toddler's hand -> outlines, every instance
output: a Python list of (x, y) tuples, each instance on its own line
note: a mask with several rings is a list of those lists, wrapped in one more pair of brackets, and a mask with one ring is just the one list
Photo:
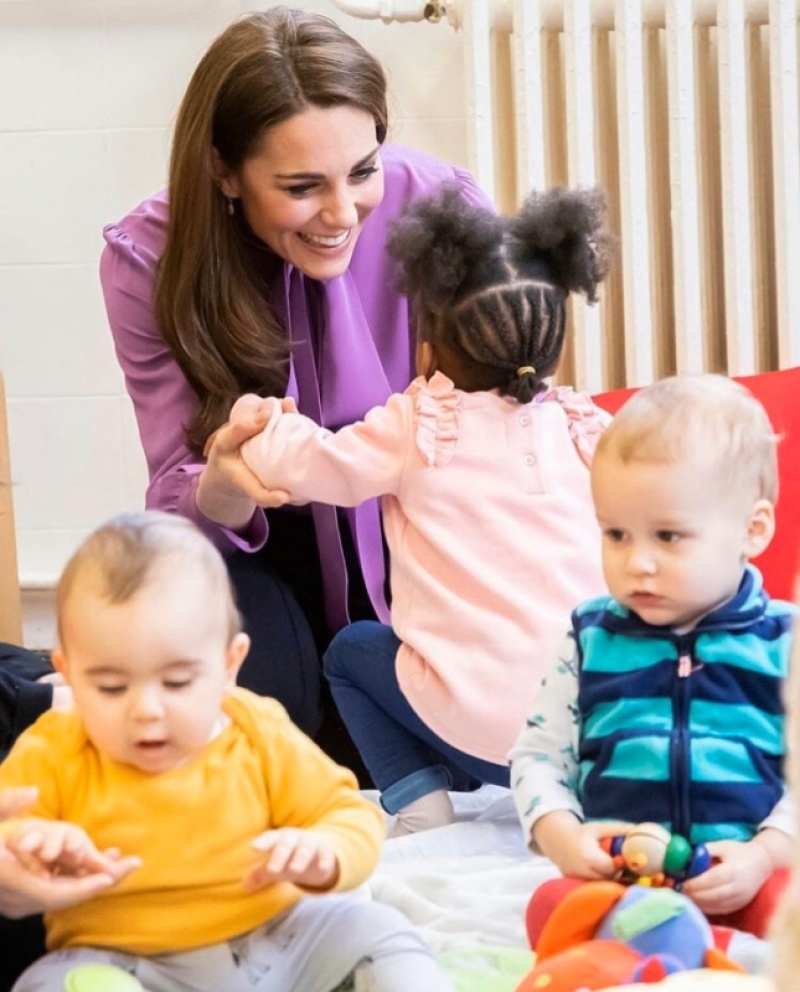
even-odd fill
[(334, 886), (338, 878), (339, 870), (337, 857), (329, 839), (324, 835), (311, 830), (295, 828), (284, 828), (265, 832), (253, 841), (253, 847), (260, 853), (265, 855), (265, 860), (249, 871), (244, 880), (245, 889), (254, 891), (277, 882), (286, 881), (306, 888), (328, 889)]
[(228, 424), (232, 426), (247, 429), (257, 423), (261, 429), (273, 418), (285, 413), (298, 413), (297, 406), (293, 398), (260, 397), (255, 394), (243, 394), (234, 402), (229, 417)]
[(234, 403), (229, 420), (210, 435), (205, 444), (203, 454), (207, 461), (198, 481), (196, 495), (197, 504), (202, 513), (211, 519), (236, 529), (249, 521), (255, 506), (275, 509), (289, 502), (290, 494), (282, 490), (272, 490), (265, 487), (244, 461), (240, 452), (244, 443), (264, 430), (271, 417), (286, 413), (298, 412), (293, 399), (261, 398), (254, 394), (245, 394)]
[(773, 871), (773, 865), (768, 853), (756, 840), (747, 842), (727, 841), (710, 842), (706, 845), (710, 854), (716, 863), (700, 875), (685, 882), (682, 891), (692, 899), (706, 915), (716, 915), (734, 912), (751, 902)]
[(613, 821), (581, 823), (571, 812), (560, 810), (545, 815), (534, 825), (534, 839), (544, 855), (552, 860), (565, 877), (593, 880), (614, 878), (620, 871), (613, 858), (601, 847), (600, 840), (605, 837), (626, 834), (633, 828), (631, 823)]

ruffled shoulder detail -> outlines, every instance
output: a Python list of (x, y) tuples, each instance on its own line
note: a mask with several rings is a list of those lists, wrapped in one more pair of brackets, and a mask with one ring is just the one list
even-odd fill
[(407, 389), (407, 394), (411, 395), (414, 401), (415, 435), (416, 446), (428, 466), (443, 466), (450, 462), (454, 455), (459, 434), (458, 415), (458, 396), (452, 381), (438, 370), (428, 381), (422, 376), (415, 379)]
[(598, 407), (587, 393), (577, 392), (568, 386), (555, 386), (536, 397), (536, 402), (556, 401), (561, 405), (567, 416), (570, 437), (579, 455), (586, 465), (590, 466), (599, 438), (612, 419), (610, 414)]

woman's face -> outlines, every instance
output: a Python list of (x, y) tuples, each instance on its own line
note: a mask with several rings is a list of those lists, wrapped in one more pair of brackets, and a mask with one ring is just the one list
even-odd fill
[(237, 172), (220, 175), (220, 187), (226, 196), (237, 198), (250, 229), (278, 255), (312, 278), (326, 281), (342, 274), (348, 267), (363, 224), (384, 197), (383, 173), (373, 117), (368, 112), (346, 105), (329, 108), (311, 107), (267, 131), (255, 155), (248, 158)]

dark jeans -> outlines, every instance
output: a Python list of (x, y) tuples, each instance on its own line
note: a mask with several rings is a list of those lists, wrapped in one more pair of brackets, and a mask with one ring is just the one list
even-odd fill
[[(227, 559), (228, 569), (252, 644), (239, 676), (239, 684), (259, 694), (274, 697), (284, 705), (293, 721), (336, 761), (354, 771), (361, 787), (370, 787), (372, 782), (335, 706), (323, 677), (320, 658), (331, 638), (325, 622), (323, 592), (315, 534), (310, 516), (290, 509), (269, 512), (270, 534), (265, 548), (255, 553), (236, 552)], [(351, 578), (350, 613), (353, 617), (374, 617), (374, 612), (361, 582), (354, 551), (343, 529), (343, 540)]]
[(309, 736), (314, 736), (322, 723), (321, 688), (322, 684), (319, 651), (309, 623), (291, 586), (279, 573), (275, 556), (262, 551), (254, 554), (238, 552), (227, 558), (228, 568), (247, 632), (252, 640), (250, 650), (241, 668), (238, 680), (239, 684), (261, 695), (274, 697), (284, 705), (293, 721)]
[(334, 637), (324, 657), (324, 672), (331, 686), (334, 699), (376, 785), (381, 791), (381, 803), (388, 813), (395, 813), (409, 803), (438, 788), (471, 791), (484, 782), (509, 787), (509, 769), (464, 753), (442, 740), (419, 718), (402, 693), (395, 673), (395, 659), (401, 643), (390, 627), (375, 621), (352, 623)]

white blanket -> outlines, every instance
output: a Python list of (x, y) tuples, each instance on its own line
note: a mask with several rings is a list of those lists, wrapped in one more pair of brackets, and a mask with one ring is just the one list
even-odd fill
[(473, 794), (452, 794), (459, 821), (449, 826), (387, 841), (381, 863), (370, 882), (374, 898), (397, 906), (424, 931), (435, 953), (453, 947), (482, 943), (527, 948), (524, 921), (525, 908), (532, 892), (543, 880), (557, 874), (551, 863), (527, 851), (509, 790), (486, 785)]
[[(382, 859), (370, 882), (372, 897), (397, 907), (422, 929), (434, 953), (458, 962), (458, 949), (490, 948), (514, 948), (525, 952), (528, 947), (524, 925), (525, 909), (532, 892), (543, 881), (558, 874), (550, 862), (529, 852), (525, 844), (509, 790), (486, 785), (473, 794), (452, 794), (459, 821), (449, 826), (404, 837), (387, 840)], [(771, 992), (772, 986), (766, 979), (705, 970), (680, 973), (657, 985), (668, 992)], [(517, 976), (493, 983), (466, 984), (464, 988), (514, 989), (529, 965), (524, 957), (510, 963), (489, 955), (484, 963), (488, 979), (503, 964), (517, 969)], [(626, 986), (630, 989), (656, 989), (656, 985)]]

